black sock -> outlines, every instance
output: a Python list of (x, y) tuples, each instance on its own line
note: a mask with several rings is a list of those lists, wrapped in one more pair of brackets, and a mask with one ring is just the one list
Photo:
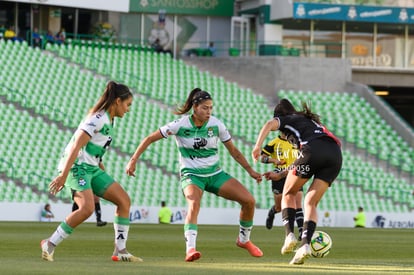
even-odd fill
[(285, 228), (286, 235), (287, 235), (292, 232), (294, 232), (294, 226), (296, 211), (294, 208), (284, 208), (286, 209), (282, 209), (282, 221)]
[(295, 217), (296, 221), (299, 231), (300, 234), (303, 230), (304, 218), (304, 216), (302, 208), (298, 208), (297, 210), (296, 208), (296, 215)]
[(308, 244), (310, 244), (312, 237), (316, 229), (316, 223), (313, 221), (307, 221), (305, 222), (304, 223), (303, 229), (302, 240), (301, 245)]
[(277, 213), (275, 207), (275, 205), (273, 205), (270, 209), (269, 213), (267, 214), (272, 215), (273, 215), (273, 216)]
[(101, 210), (100, 203), (98, 202), (96, 203), (95, 204), (95, 210), (96, 218), (97, 222), (100, 222), (101, 220)]

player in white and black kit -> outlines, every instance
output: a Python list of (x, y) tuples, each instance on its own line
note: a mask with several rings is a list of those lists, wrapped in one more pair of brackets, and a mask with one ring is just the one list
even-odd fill
[(292, 253), (298, 241), (293, 233), (296, 212), (295, 209), (295, 197), (300, 188), (313, 176), (314, 178), (306, 193), (304, 201), (304, 210), (305, 218), (301, 244), (290, 264), (302, 264), (311, 254), (309, 243), (316, 228), (317, 216), (317, 212), (316, 207), (324, 194), (338, 175), (342, 165), (342, 155), (340, 147), (340, 141), (320, 123), (319, 116), (311, 112), (310, 108), (303, 102), (303, 111), (297, 111), (291, 103), (286, 99), (282, 99), (279, 104), (275, 107), (274, 118), (265, 123), (261, 130), (257, 139), (256, 144), (252, 152), (252, 157), (257, 161), (260, 157), (261, 147), (265, 139), (270, 131), (282, 130), (287, 136), (287, 139), (293, 144), (297, 145), (300, 150), (297, 160), (293, 163), (292, 168), (289, 172), (284, 187), (282, 201), (282, 217), (286, 232), (286, 236), (284, 244), (281, 250), (281, 254)]

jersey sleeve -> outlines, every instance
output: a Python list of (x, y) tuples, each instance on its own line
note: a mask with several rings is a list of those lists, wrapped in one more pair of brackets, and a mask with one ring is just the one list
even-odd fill
[(287, 116), (278, 116), (280, 117), (275, 117), (273, 118), (279, 122), (279, 129), (285, 128), (283, 127), (288, 123), (289, 119)]
[(181, 123), (180, 124), (181, 119), (177, 119), (179, 120), (175, 120), (159, 128), (160, 132), (164, 138), (166, 138), (171, 135), (176, 135), (180, 127)]
[(220, 137), (221, 142), (224, 142), (223, 143), (228, 141), (232, 138), (226, 126), (220, 121), (218, 121), (219, 135), (219, 139)]
[(90, 136), (92, 137), (93, 136), (100, 131), (104, 124), (103, 114), (96, 113), (89, 116), (81, 123), (79, 129), (83, 130), (84, 131)]

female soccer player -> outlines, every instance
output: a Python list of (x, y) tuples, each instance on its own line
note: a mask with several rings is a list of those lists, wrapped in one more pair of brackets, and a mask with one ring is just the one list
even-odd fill
[(295, 209), (295, 198), (297, 193), (311, 176), (315, 176), (305, 196), (304, 205), (305, 218), (301, 244), (290, 264), (302, 264), (311, 254), (309, 243), (316, 228), (317, 216), (316, 206), (322, 197), (339, 173), (342, 165), (342, 156), (339, 140), (322, 125), (319, 120), (319, 116), (311, 112), (310, 108), (303, 102), (303, 111), (297, 111), (291, 103), (286, 99), (282, 99), (279, 104), (275, 107), (274, 118), (264, 124), (257, 138), (255, 147), (252, 152), (253, 159), (257, 161), (259, 159), (263, 142), (270, 131), (275, 131), (279, 129), (286, 134), (289, 141), (300, 148), (299, 155), (288, 174), (283, 191), (282, 202), (282, 217), (286, 232), (286, 236), (284, 244), (281, 250), (281, 254), (291, 253), (296, 246), (297, 241), (293, 231), (296, 212)]
[(132, 94), (127, 86), (110, 81), (107, 85), (103, 94), (80, 125), (66, 148), (65, 153), (59, 164), (59, 174), (49, 185), (51, 194), (59, 192), (65, 185), (72, 190), (73, 199), (80, 208), (69, 214), (49, 238), (41, 241), (42, 259), (52, 262), (55, 247), (71, 234), (76, 227), (87, 219), (94, 212), (94, 194), (112, 202), (117, 206), (114, 219), (115, 241), (115, 247), (112, 257), (113, 261), (120, 261), (141, 262), (141, 259), (130, 254), (126, 248), (126, 242), (128, 237), (129, 223), (130, 197), (118, 183), (102, 169), (102, 157), (112, 141), (113, 125), (115, 116), (121, 118), (128, 112), (133, 99)]
[[(261, 163), (272, 163), (274, 167), (274, 171), (264, 173), (265, 178), (272, 181), (272, 185), (271, 185), (275, 203), (270, 209), (266, 221), (266, 228), (270, 230), (273, 226), (275, 214), (281, 212), (281, 206), (282, 194), (289, 168), (291, 166), (298, 156), (298, 151), (296, 147), (286, 140), (286, 135), (280, 131), (278, 136), (272, 140), (262, 149), (261, 156)], [(296, 222), (298, 226), (299, 234), (299, 240), (301, 240), (301, 234), (303, 230), (303, 219), (304, 217), (302, 209), (302, 205), (303, 187), (298, 192), (296, 198)]]
[(196, 88), (190, 92), (186, 101), (175, 113), (179, 115), (187, 114), (192, 108), (192, 114), (184, 116), (163, 126), (158, 130), (149, 135), (142, 140), (126, 167), (126, 173), (131, 176), (135, 176), (136, 163), (141, 155), (150, 144), (171, 135), (175, 135), (180, 155), (180, 163), (181, 185), (183, 192), (188, 204), (188, 212), (184, 226), (184, 233), (186, 244), (186, 254), (185, 261), (195, 261), (201, 257), (201, 253), (196, 250), (196, 241), (198, 228), (197, 220), (200, 209), (200, 202), (204, 191), (210, 192), (229, 200), (236, 201), (241, 204), (239, 236), (236, 243), (238, 247), (245, 248), (252, 256), (259, 257), (263, 255), (262, 251), (250, 241), (250, 233), (252, 229), (255, 206), (255, 199), (240, 182), (223, 171), (220, 166), (218, 152), (218, 142), (221, 141), (235, 160), (259, 183), (262, 177), (250, 166), (246, 159), (233, 143), (230, 135), (224, 124), (212, 115), (213, 101), (209, 93)]

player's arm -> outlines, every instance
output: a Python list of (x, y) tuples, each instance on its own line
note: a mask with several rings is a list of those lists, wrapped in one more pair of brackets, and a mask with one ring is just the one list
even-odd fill
[(270, 131), (275, 131), (279, 129), (279, 120), (277, 119), (271, 119), (264, 124), (256, 140), (256, 143), (252, 152), (252, 156), (255, 162), (259, 159), (261, 151), (261, 148), (263, 143)]
[(262, 161), (260, 162), (267, 164), (267, 163), (271, 163), (275, 165), (282, 165), (286, 163), (286, 161), (282, 160), (275, 159), (268, 155), (262, 152), (260, 160)]
[(49, 185), (50, 193), (55, 194), (60, 191), (63, 187), (70, 170), (78, 155), (81, 148), (85, 146), (92, 137), (83, 130), (78, 130), (75, 134), (74, 141), (71, 147), (68, 152), (68, 156), (64, 164), (61, 172)]
[(282, 179), (286, 177), (287, 177), (288, 171), (287, 169), (286, 169), (279, 172), (269, 171), (270, 172), (265, 172), (263, 175), (266, 179), (267, 180), (277, 181)]
[(127, 175), (131, 176), (135, 176), (136, 163), (140, 157), (143, 152), (147, 149), (149, 145), (165, 137), (161, 134), (160, 130), (157, 130), (149, 135), (143, 139), (130, 159), (126, 167), (126, 171)]

